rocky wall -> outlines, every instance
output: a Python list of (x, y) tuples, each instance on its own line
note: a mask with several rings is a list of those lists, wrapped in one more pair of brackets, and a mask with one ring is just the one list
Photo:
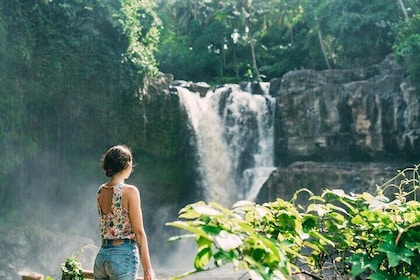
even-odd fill
[(276, 110), (276, 134), (275, 139), (276, 165), (286, 164), (299, 160), (322, 161), (414, 161), (420, 157), (420, 92), (404, 77), (402, 68), (396, 64), (391, 55), (379, 64), (370, 67), (346, 70), (326, 70), (322, 71), (304, 70), (289, 72), (282, 77), (271, 81), (270, 94), (276, 97), (277, 101)]

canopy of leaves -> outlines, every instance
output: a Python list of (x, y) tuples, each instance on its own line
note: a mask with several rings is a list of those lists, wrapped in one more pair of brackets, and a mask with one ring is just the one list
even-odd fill
[[(172, 0), (159, 2), (159, 16), (163, 22), (162, 40), (157, 57), (162, 71), (173, 73), (177, 79), (214, 81), (218, 82), (269, 79), (281, 76), (289, 70), (304, 68), (318, 69), (333, 68), (346, 68), (364, 66), (378, 62), (391, 52), (397, 43), (395, 38), (401, 34), (398, 26), (406, 20), (405, 13), (409, 19), (418, 15), (420, 5), (419, 1), (375, 0), (371, 1), (357, 0), (345, 1), (323, 0), (301, 0), (297, 1), (279, 0), (261, 0), (245, 1), (229, 0), (217, 1), (195, 0)], [(416, 30), (411, 30), (401, 41), (415, 34)]]
[(412, 79), (415, 83), (420, 84), (420, 58), (418, 54), (420, 53), (420, 15), (417, 14), (398, 26), (399, 34), (397, 38), (398, 45), (397, 43), (395, 47), (395, 51), (398, 57), (409, 67), (409, 71), (411, 75)]

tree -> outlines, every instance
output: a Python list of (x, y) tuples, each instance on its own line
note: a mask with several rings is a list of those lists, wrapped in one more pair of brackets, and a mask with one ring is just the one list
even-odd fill
[(329, 45), (329, 59), (334, 63), (336, 67), (345, 67), (366, 66), (379, 61), (386, 55), (392, 52), (392, 48), (394, 41), (394, 37), (392, 34), (392, 26), (401, 20), (399, 9), (396, 1), (392, 0), (381, 1), (377, 0), (371, 1), (354, 0), (348, 1), (336, 1), (327, 0), (318, 2), (315, 15), (319, 22), (319, 27), (322, 31), (324, 35), (324, 39), (328, 37)]
[[(165, 70), (170, 68), (168, 64), (169, 53), (179, 49), (182, 55), (178, 56), (189, 61), (188, 56), (190, 56), (192, 61), (202, 61), (205, 66), (207, 61), (214, 62), (217, 57), (219, 67), (217, 72), (213, 69), (207, 72), (207, 79), (214, 79), (211, 73), (218, 75), (228, 81), (230, 75), (237, 80), (243, 80), (247, 71), (251, 70), (256, 80), (261, 80), (260, 68), (277, 62), (274, 60), (266, 61), (271, 58), (270, 51), (263, 43), (264, 38), (275, 38), (275, 42), (280, 41), (272, 31), (277, 31), (279, 24), (285, 26), (285, 30), (291, 30), (287, 34), (292, 42), (294, 39), (293, 26), (298, 25), (299, 17), (302, 13), (300, 0), (293, 7), (286, 0), (254, 1), (236, 1), (231, 0), (219, 1), (174, 1), (168, 2), (161, 2), (160, 17), (164, 19), (165, 27), (173, 26), (172, 31), (164, 31), (162, 48), (167, 52), (160, 54), (161, 67)], [(173, 43), (176, 37), (178, 45), (174, 44), (170, 47), (165, 47), (168, 36)], [(187, 68), (195, 69), (191, 74), (195, 77), (198, 69), (194, 68), (194, 63), (188, 63)], [(206, 57), (205, 61), (196, 59), (198, 57)], [(213, 37), (209, 32), (216, 33)], [(173, 74), (178, 75), (179, 70)], [(205, 51), (209, 55), (204, 55)]]
[(420, 36), (418, 35), (420, 32), (420, 18), (419, 14), (420, 8), (420, 4), (418, 0), (405, 1), (399, 0), (398, 2), (404, 17), (405, 21), (395, 26), (394, 30), (394, 34), (396, 34), (396, 42), (394, 46), (394, 50), (400, 62), (401, 62), (408, 67), (408, 72), (411, 76), (411, 80), (416, 84), (420, 84), (420, 60), (418, 54), (420, 51)]
[(394, 50), (397, 55), (399, 59), (403, 64), (407, 65), (411, 79), (415, 84), (420, 84), (420, 59), (418, 55), (420, 52), (420, 15), (412, 16), (408, 21), (399, 25), (397, 29), (397, 41), (395, 45)]
[[(187, 1), (160, 1), (160, 17), (165, 19), (163, 40), (160, 49), (165, 51), (159, 55), (160, 65), (164, 71), (173, 70), (176, 77), (180, 75), (187, 79), (213, 81), (238, 81), (249, 78), (259, 80), (280, 77), (289, 70), (304, 68), (320, 69), (331, 68), (344, 68), (364, 66), (376, 63), (392, 52), (396, 34), (392, 29), (404, 20), (404, 12), (409, 16), (418, 13), (418, 0), (377, 0), (369, 1), (355, 0), (345, 1), (323, 0), (301, 0), (297, 1), (277, 0), (229, 0), (217, 1), (191, 0)], [(185, 69), (179, 69), (178, 63), (185, 65)]]
[(121, 25), (123, 34), (127, 37), (129, 43), (126, 52), (126, 58), (136, 65), (142, 75), (156, 75), (158, 71), (154, 55), (157, 50), (157, 46), (159, 41), (159, 30), (161, 23), (154, 10), (156, 4), (150, 0), (123, 0), (118, 16), (118, 21)]

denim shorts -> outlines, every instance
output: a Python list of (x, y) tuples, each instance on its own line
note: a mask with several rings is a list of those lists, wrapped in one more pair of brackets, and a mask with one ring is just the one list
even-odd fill
[(116, 246), (109, 245), (105, 246), (106, 245), (101, 246), (95, 260), (94, 269), (94, 280), (135, 280), (139, 266), (139, 254), (138, 249), (135, 242), (124, 242), (123, 244)]

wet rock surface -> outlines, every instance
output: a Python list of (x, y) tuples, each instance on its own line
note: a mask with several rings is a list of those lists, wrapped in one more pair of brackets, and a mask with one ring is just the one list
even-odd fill
[(279, 79), (271, 81), (270, 94), (276, 97), (277, 101), (275, 122), (276, 128), (275, 144), (276, 154), (276, 163), (288, 163), (300, 160), (308, 161), (374, 161), (413, 160), (420, 158), (420, 95), (417, 90), (402, 74), (402, 70), (390, 55), (382, 63), (367, 68), (344, 70), (326, 70), (322, 71), (302, 70), (290, 72)]
[[(281, 198), (285, 200), (290, 200), (298, 189), (305, 188), (311, 190), (314, 194), (319, 195), (326, 189), (342, 189), (347, 193), (359, 193), (368, 192), (375, 193), (376, 189), (376, 185), (382, 185), (388, 180), (397, 175), (397, 170), (413, 166), (394, 163), (374, 163), (352, 162), (294, 162), (288, 166), (280, 168), (273, 172), (260, 191), (257, 200), (260, 203), (269, 201), (273, 201), (277, 198)], [(305, 203), (305, 197), (299, 202)]]

